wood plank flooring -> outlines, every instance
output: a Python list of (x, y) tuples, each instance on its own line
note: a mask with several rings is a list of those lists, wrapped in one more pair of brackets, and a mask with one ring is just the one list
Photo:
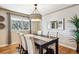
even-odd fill
[[(16, 47), (18, 47), (18, 44), (12, 44), (14, 45), (10, 45), (5, 47), (0, 47), (0, 54), (15, 54), (16, 52)], [(59, 54), (77, 54), (77, 52), (71, 49), (61, 46), (59, 46)]]
[(12, 54), (16, 53), (16, 47), (18, 47), (18, 44), (12, 44), (14, 45), (10, 45), (5, 47), (0, 47), (0, 54)]
[(59, 53), (62, 54), (76, 54), (78, 53), (74, 50), (67, 48), (68, 47), (59, 46)]

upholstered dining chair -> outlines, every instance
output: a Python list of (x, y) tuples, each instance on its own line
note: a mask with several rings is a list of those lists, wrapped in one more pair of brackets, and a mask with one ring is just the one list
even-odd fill
[(26, 41), (23, 33), (19, 33), (20, 41), (20, 53), (23, 54), (27, 53), (27, 42)]
[[(24, 35), (26, 39), (27, 44), (28, 54), (39, 54), (39, 49), (36, 48), (34, 39), (33, 38), (26, 35)], [(47, 52), (45, 51), (47, 50), (43, 49), (43, 53)]]

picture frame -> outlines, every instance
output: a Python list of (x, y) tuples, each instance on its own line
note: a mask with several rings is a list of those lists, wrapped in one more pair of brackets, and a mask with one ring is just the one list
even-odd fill
[(61, 30), (65, 30), (65, 18), (63, 18), (63, 19), (58, 21), (58, 29)]
[(51, 21), (51, 28), (53, 29), (57, 29), (57, 21)]
[(58, 21), (58, 29), (63, 29), (63, 24), (62, 26), (63, 22), (62, 21)]
[(49, 23), (51, 23), (50, 27), (51, 25), (51, 29), (56, 29), (61, 30), (65, 30), (65, 18), (61, 19), (63, 20), (52, 21)]

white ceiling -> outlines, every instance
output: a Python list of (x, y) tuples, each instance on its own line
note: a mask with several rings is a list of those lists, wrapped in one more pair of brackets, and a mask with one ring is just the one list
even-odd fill
[[(0, 4), (0, 7), (8, 9), (14, 11), (23, 13), (27, 14), (31, 14), (34, 9), (34, 5), (32, 4)], [(66, 7), (73, 5), (71, 4), (38, 4), (37, 9), (38, 7), (39, 12), (43, 15), (47, 14), (56, 10)]]

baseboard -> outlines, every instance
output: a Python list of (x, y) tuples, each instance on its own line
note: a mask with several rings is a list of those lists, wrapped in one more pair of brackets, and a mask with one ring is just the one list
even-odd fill
[[(4, 47), (9, 45), (7, 44), (4, 44), (0, 45), (0, 47)], [(15, 43), (11, 43), (10, 45), (17, 44), (16, 41)]]
[(76, 48), (63, 44), (59, 43), (60, 46), (66, 47), (73, 50), (76, 50)]
[[(59, 45), (66, 47), (70, 49), (76, 50), (76, 48), (63, 44), (59, 43)], [(3, 47), (8, 46), (8, 44), (2, 44), (4, 45), (0, 45), (0, 47)], [(10, 45), (17, 44), (16, 42), (11, 44)]]

